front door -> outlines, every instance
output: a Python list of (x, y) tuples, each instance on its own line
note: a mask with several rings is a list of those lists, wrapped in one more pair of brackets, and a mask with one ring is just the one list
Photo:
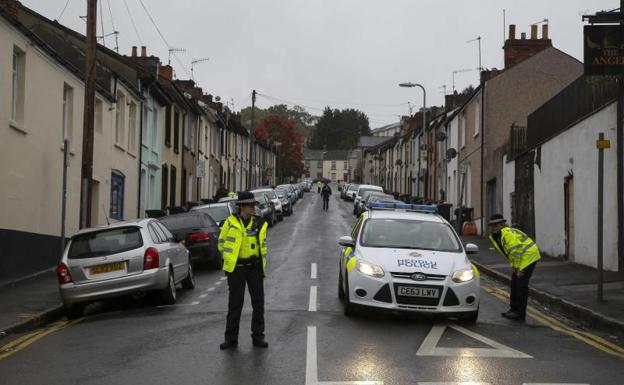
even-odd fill
[(574, 261), (574, 190), (573, 177), (569, 176), (564, 179), (564, 204), (565, 226), (565, 260)]

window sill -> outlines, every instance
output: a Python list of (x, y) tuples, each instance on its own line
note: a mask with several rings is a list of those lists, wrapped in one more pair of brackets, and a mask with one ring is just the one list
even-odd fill
[(178, 148), (174, 149), (174, 153), (178, 154), (181, 152), (177, 149)]
[(127, 154), (133, 158), (137, 159), (135, 158), (137, 158), (136, 154), (133, 153), (129, 151), (127, 151)]
[(119, 144), (115, 143), (114, 146), (116, 148), (123, 152), (126, 152), (124, 148)]
[(479, 132), (477, 132), (473, 134), (473, 138), (475, 138), (479, 136)]
[(24, 135), (27, 135), (28, 133), (24, 128), (15, 121), (11, 120), (9, 120), (9, 127), (10, 127), (16, 131)]

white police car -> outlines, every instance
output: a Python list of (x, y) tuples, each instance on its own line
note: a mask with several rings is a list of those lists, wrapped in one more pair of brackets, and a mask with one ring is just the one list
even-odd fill
[(469, 243), (464, 247), (451, 225), (438, 215), (435, 206), (413, 205), (394, 203), (371, 203), (368, 210), (362, 214), (353, 228), (351, 235), (341, 237), (339, 243), (342, 247), (339, 264), (340, 268), (338, 287), (339, 297), (343, 300), (345, 315), (352, 315), (355, 306), (361, 305), (392, 310), (445, 314), (469, 322), (475, 322), (478, 316), (479, 306), (480, 280), (479, 273), (466, 256), (478, 252), (478, 246)]

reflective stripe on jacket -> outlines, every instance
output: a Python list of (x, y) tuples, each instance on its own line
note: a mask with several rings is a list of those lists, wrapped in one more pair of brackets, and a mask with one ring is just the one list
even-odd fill
[(531, 264), (541, 259), (540, 253), (538, 248), (534, 241), (521, 231), (517, 229), (509, 227), (505, 227), (501, 229), (501, 239), (500, 239), (503, 250), (501, 249), (496, 241), (490, 233), (489, 238), (496, 249), (499, 252), (509, 260), (511, 267), (522, 270)]
[(223, 259), (223, 271), (233, 273), (239, 259), (249, 259), (253, 257), (261, 257), (262, 261), (263, 275), (266, 271), (266, 258), (268, 251), (266, 247), (266, 235), (268, 223), (255, 216), (250, 220), (246, 228), (236, 215), (230, 215), (223, 226), (219, 236), (218, 248), (222, 255)]

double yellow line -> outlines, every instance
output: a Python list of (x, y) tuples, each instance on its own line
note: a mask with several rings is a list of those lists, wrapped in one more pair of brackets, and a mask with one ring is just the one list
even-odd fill
[(83, 319), (77, 319), (70, 321), (58, 321), (44, 328), (28, 333), (0, 346), (0, 360), (7, 358), (31, 345), (37, 341), (53, 333), (61, 330), (77, 323)]
[[(544, 325), (554, 330), (559, 331), (611, 355), (624, 359), (624, 348), (591, 333), (577, 329), (560, 321), (529, 305), (527, 308), (528, 315)], [(509, 294), (505, 289), (488, 286), (482, 286), (483, 289), (497, 298), (506, 303), (509, 301)]]

